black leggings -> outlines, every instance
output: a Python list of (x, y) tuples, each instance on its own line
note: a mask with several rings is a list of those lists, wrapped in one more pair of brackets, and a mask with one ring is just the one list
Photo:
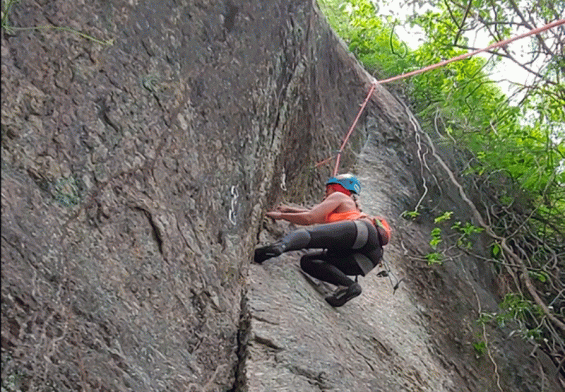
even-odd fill
[(318, 248), (323, 250), (304, 255), (301, 259), (301, 268), (310, 275), (320, 280), (337, 285), (349, 286), (354, 283), (347, 275), (365, 275), (378, 264), (382, 256), (382, 248), (376, 228), (371, 224), (363, 220), (356, 221), (343, 221), (315, 226), (297, 230), (285, 236), (282, 240), (285, 245), (285, 251), (304, 249), (314, 249)]

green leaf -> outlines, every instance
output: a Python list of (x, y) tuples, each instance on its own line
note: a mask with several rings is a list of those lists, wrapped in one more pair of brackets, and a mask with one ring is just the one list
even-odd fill
[(453, 211), (448, 211), (446, 212), (440, 216), (439, 216), (434, 219), (434, 223), (440, 223), (447, 220), (451, 219), (452, 214), (453, 216)]
[(434, 253), (430, 253), (425, 256), (426, 259), (428, 263), (428, 265), (441, 264), (442, 264), (443, 256), (442, 254), (435, 252)]
[(403, 218), (408, 219), (408, 218), (413, 220), (419, 216), (421, 214), (417, 211), (404, 211), (401, 215)]
[(492, 254), (495, 258), (499, 256), (501, 252), (501, 248), (499, 244), (495, 243), (492, 246), (491, 254), (492, 252)]
[(537, 280), (543, 283), (547, 282), (549, 279), (549, 274), (548, 274), (544, 271), (530, 271), (532, 270), (528, 271), (528, 275), (532, 278)]

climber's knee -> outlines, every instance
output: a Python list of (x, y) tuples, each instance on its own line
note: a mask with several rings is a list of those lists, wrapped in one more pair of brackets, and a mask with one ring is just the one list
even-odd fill
[(285, 245), (285, 251), (298, 250), (305, 248), (309, 245), (311, 237), (309, 232), (305, 229), (299, 229), (290, 233), (282, 240)]
[(316, 258), (319, 255), (310, 255), (306, 254), (301, 257), (300, 261), (300, 265), (302, 270), (308, 273), (310, 273), (315, 270), (317, 266), (323, 262), (323, 261)]

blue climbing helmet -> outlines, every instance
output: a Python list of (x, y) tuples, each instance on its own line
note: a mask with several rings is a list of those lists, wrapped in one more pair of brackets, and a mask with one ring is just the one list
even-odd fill
[(336, 176), (332, 177), (326, 182), (326, 186), (332, 184), (338, 184), (342, 186), (346, 189), (356, 194), (359, 194), (361, 190), (361, 185), (357, 177), (351, 174), (343, 174)]

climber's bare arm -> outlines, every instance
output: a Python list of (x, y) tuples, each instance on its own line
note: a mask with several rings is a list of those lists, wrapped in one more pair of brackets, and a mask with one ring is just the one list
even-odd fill
[(309, 225), (321, 223), (325, 223), (325, 219), (329, 213), (337, 209), (343, 202), (343, 197), (349, 197), (337, 192), (330, 195), (321, 203), (315, 206), (311, 209), (298, 212), (283, 212), (279, 210), (271, 211), (266, 213), (266, 216), (276, 219), (282, 219), (300, 225)]
[(276, 208), (276, 212), (277, 211), (285, 213), (298, 213), (305, 212), (309, 211), (309, 209), (304, 207), (296, 206), (290, 206), (282, 204)]

